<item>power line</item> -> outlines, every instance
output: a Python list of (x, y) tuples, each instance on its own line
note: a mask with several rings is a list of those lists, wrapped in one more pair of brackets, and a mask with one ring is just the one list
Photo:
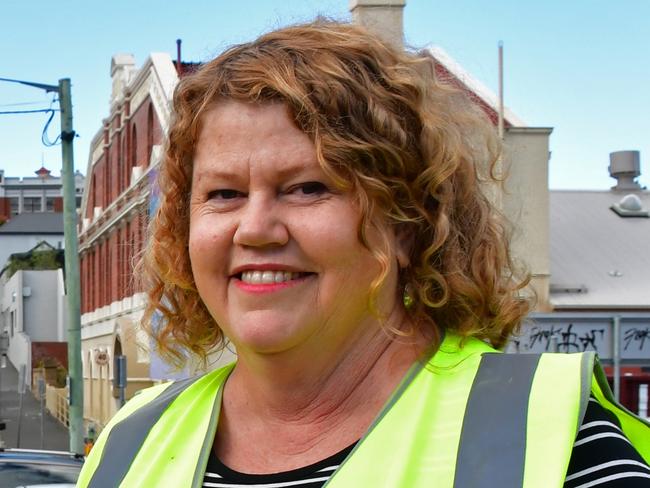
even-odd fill
[(40, 100), (39, 101), (35, 101), (21, 102), (6, 104), (0, 104), (0, 107), (9, 107), (20, 106), (35, 105), (39, 105), (43, 103), (43, 102), (44, 101)]
[(6, 115), (25, 114), (42, 113), (55, 112), (59, 110), (57, 109), (53, 109), (50, 108), (46, 109), (25, 110), (15, 111), (0, 111), (0, 115)]
[(50, 109), (50, 114), (48, 119), (44, 127), (42, 132), (41, 139), (42, 143), (47, 147), (51, 147), (56, 145), (60, 142), (61, 136), (60, 134), (56, 137), (54, 141), (51, 141), (48, 136), (47, 132), (51, 122), (52, 122), (55, 113), (55, 109)]

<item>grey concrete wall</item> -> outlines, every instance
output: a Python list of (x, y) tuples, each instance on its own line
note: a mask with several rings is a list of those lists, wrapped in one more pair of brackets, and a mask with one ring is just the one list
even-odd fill
[(25, 270), (23, 280), (23, 290), (29, 292), (30, 296), (23, 296), (23, 303), (24, 311), (23, 316), (25, 332), (29, 335), (32, 341), (59, 341), (58, 312), (58, 293), (57, 278), (58, 270), (43, 270), (37, 271)]
[(67, 342), (68, 338), (67, 337), (67, 302), (65, 292), (65, 287), (63, 271), (62, 269), (58, 269), (56, 278), (57, 286), (57, 331), (58, 341), (63, 342)]
[(549, 252), (549, 198), (548, 183), (549, 139), (552, 129), (548, 128), (510, 128), (505, 132), (503, 167), (504, 174), (507, 175), (501, 202), (503, 211), (514, 227), (512, 242), (512, 250), (514, 257), (525, 265), (532, 276), (532, 287), (537, 295), (537, 311), (548, 311), (550, 307), (549, 300), (550, 259)]
[(14, 322), (13, 333), (23, 330), (23, 304), (22, 300), (23, 272), (18, 270), (8, 281), (0, 285), (0, 309), (6, 319), (5, 328), (11, 332), (11, 314), (13, 311), (14, 317)]
[[(29, 371), (31, 371), (31, 344), (29, 336), (23, 331), (24, 325), (24, 304), (22, 299), (23, 279), (23, 271), (18, 271), (2, 286), (0, 286), (0, 311), (2, 312), (3, 324), (0, 324), (5, 329), (10, 332), (10, 338), (9, 349), (7, 355), (12, 364), (17, 368), (24, 363)], [(12, 328), (12, 312), (14, 324)]]

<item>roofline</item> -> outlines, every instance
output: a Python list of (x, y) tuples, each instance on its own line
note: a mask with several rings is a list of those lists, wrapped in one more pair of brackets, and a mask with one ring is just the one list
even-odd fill
[(504, 131), (511, 133), (525, 133), (529, 134), (531, 133), (535, 133), (543, 135), (549, 135), (553, 132), (554, 128), (552, 127), (537, 127), (519, 126), (515, 127), (514, 125), (510, 127), (506, 127)]
[[(488, 106), (498, 113), (499, 101), (495, 93), (468, 72), (443, 49), (438, 46), (430, 46), (424, 49), (456, 77), (458, 81), (484, 101)], [(507, 107), (504, 106), (504, 117), (512, 126), (523, 127), (528, 126), (525, 122)]]
[(564, 188), (554, 189), (550, 188), (549, 191), (552, 192), (568, 192), (591, 193), (603, 193), (615, 195), (640, 194), (644, 196), (650, 196), (650, 190), (645, 189), (627, 190), (616, 190), (612, 188), (604, 189), (570, 189)]
[(540, 312), (532, 311), (524, 320), (524, 325), (533, 321), (536, 319), (553, 318), (578, 319), (600, 319), (611, 318), (617, 315), (624, 319), (630, 319), (647, 318), (650, 314), (650, 309), (646, 311), (623, 311), (619, 310), (603, 311), (592, 311), (588, 310), (578, 311), (565, 311), (563, 310), (551, 312)]
[(582, 312), (590, 310), (598, 311), (599, 312), (610, 311), (614, 313), (618, 311), (646, 311), (650, 312), (650, 304), (622, 305), (614, 305), (580, 304), (564, 305), (554, 304), (552, 298), (550, 299), (554, 311), (561, 312), (568, 312), (573, 310)]

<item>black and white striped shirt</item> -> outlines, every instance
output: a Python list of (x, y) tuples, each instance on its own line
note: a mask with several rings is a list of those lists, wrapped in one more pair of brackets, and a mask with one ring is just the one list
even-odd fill
[(584, 418), (575, 442), (564, 486), (566, 488), (587, 488), (591, 487), (606, 488), (650, 488), (650, 469), (623, 433), (618, 420), (615, 415), (602, 407), (595, 399), (591, 398)]
[[(575, 442), (565, 482), (564, 488), (650, 488), (650, 469), (622, 432), (617, 417), (591, 398), (584, 419)], [(226, 466), (213, 454), (209, 460), (203, 484), (204, 488), (237, 488), (246, 487), (269, 488), (321, 488), (354, 447), (354, 444), (330, 457), (312, 465), (285, 472), (269, 474), (248, 474), (235, 471)]]
[(204, 480), (203, 487), (220, 488), (252, 487), (263, 488), (320, 488), (328, 480), (354, 447), (354, 444), (334, 455), (312, 465), (285, 472), (261, 475), (253, 474), (245, 474), (232, 470), (226, 466), (213, 454), (209, 460)]

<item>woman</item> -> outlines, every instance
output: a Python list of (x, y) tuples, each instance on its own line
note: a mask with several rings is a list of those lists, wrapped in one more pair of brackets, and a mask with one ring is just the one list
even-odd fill
[[(86, 463), (79, 486), (391, 486), (559, 486), (585, 476), (574, 447), (573, 470), (566, 471), (590, 392), (580, 385), (594, 368), (592, 355), (508, 356), (494, 353), (516, 329), (529, 308), (518, 292), (526, 284), (515, 279), (502, 220), (482, 192), (500, 150), (490, 127), (459, 92), (437, 81), (431, 59), (400, 52), (355, 26), (318, 22), (280, 30), (229, 50), (179, 83), (174, 98), (174, 117), (159, 182), (163, 191), (145, 261), (149, 300), (145, 319), (159, 312), (163, 325), (154, 332), (161, 350), (182, 362), (188, 350), (202, 358), (228, 341), (237, 346), (238, 362), (196, 379), (157, 386), (136, 396), (112, 419)], [(615, 413), (638, 445), (648, 428), (610, 402), (605, 386), (596, 380), (592, 390), (595, 415)], [(650, 473), (632, 446), (611, 459), (626, 460), (627, 486), (648, 480)], [(544, 397), (555, 384), (554, 406)], [(600, 426), (615, 429), (603, 419)]]

